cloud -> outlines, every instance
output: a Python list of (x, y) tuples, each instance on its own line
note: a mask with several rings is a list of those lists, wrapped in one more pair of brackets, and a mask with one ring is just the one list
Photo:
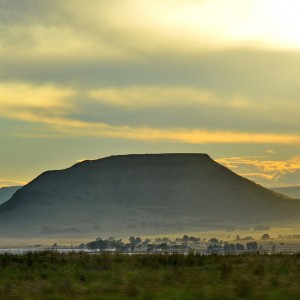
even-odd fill
[(78, 159), (77, 158), (76, 163), (84, 162), (83, 161), (87, 160), (87, 158), (81, 158), (83, 159)]
[[(202, 89), (196, 86), (172, 85), (135, 85), (123, 87), (113, 86), (87, 90), (86, 108), (89, 105), (93, 108), (87, 112), (91, 116), (91, 120), (97, 120), (96, 111), (101, 115), (102, 121), (112, 124), (119, 125), (155, 127), (167, 128), (170, 127), (189, 128), (193, 129), (198, 128), (204, 128), (218, 131), (220, 127), (225, 131), (237, 131), (258, 133), (260, 132), (271, 134), (276, 132), (282, 135), (296, 134), (298, 131), (298, 122), (296, 116), (300, 110), (300, 103), (286, 101), (284, 105), (278, 101), (266, 100), (259, 101), (246, 95), (235, 93), (224, 94), (215, 89)], [(284, 108), (290, 107), (287, 112)]]
[(256, 179), (254, 180), (259, 179), (263, 178), (261, 179), (273, 180), (275, 176), (261, 173), (240, 173), (241, 177), (242, 176), (247, 178)]
[[(278, 22), (278, 12), (273, 9), (280, 1), (275, 5), (268, 2), (269, 10), (257, 2), (231, 0), (226, 2), (218, 0), (194, 1), (155, 1), (132, 0), (114, 1), (78, 0), (69, 1), (47, 0), (43, 1), (27, 0), (19, 1), (12, 0), (0, 2), (0, 53), (3, 60), (50, 60), (67, 62), (71, 60), (102, 62), (138, 62), (159, 57), (199, 57), (199, 53), (205, 56), (212, 52), (217, 53), (237, 49), (267, 50), (282, 49), (283, 42), (287, 42), (285, 46), (300, 49), (297, 26), (291, 26), (290, 20), (298, 21), (296, 15), (299, 10), (299, 6), (283, 5), (291, 17), (282, 22)], [(293, 32), (295, 36), (286, 39), (286, 32)], [(279, 26), (284, 26), (282, 30), (269, 30)], [(275, 16), (270, 15), (271, 10)], [(289, 24), (288, 29), (285, 23)]]
[(51, 85), (47, 86), (36, 86), (27, 84), (17, 83), (7, 83), (5, 84), (0, 84), (0, 101), (2, 109), (16, 110), (24, 108), (42, 108), (46, 109), (51, 108), (58, 108), (69, 107), (65, 99), (75, 94), (71, 89), (67, 89), (57, 88)]
[[(110, 2), (89, 0), (87, 5), (83, 6), (81, 1), (77, 0), (70, 3), (66, 2), (61, 5), (65, 10), (75, 15), (82, 28), (88, 28), (87, 32), (103, 33), (102, 28), (113, 34), (115, 43), (132, 50), (143, 53), (150, 53), (154, 51), (167, 52), (171, 49), (176, 52), (194, 53), (205, 49), (219, 49), (230, 48), (243, 45), (248, 45), (259, 48), (299, 48), (297, 24), (298, 20), (297, 14), (300, 10), (300, 6), (295, 3), (289, 4), (285, 1), (279, 0), (275, 3), (268, 1), (263, 2), (247, 0), (242, 2), (235, 0), (222, 1), (218, 0), (186, 1), (150, 1), (138, 0), (125, 1), (115, 0)], [(280, 12), (285, 11), (284, 17)], [(72, 22), (74, 27), (77, 22)], [(286, 32), (289, 32), (288, 39)], [(145, 33), (148, 35), (145, 40)]]
[(191, 85), (203, 90), (214, 90), (221, 94), (238, 94), (244, 98), (234, 100), (231, 105), (244, 106), (248, 104), (243, 99), (255, 99), (258, 103), (276, 99), (280, 102), (298, 101), (299, 89), (298, 81), (300, 66), (299, 52), (258, 47), (246, 40), (235, 42), (245, 35), (245, 29), (243, 25), (254, 26), (248, 13), (257, 13), (250, 1), (229, 1), (230, 3), (222, 1), (150, 1), (108, 1), (89, 0), (85, 3), (81, 0), (68, 1), (48, 0), (43, 1), (27, 0), (0, 1), (0, 81), (15, 81), (26, 82), (30, 81), (40, 84), (51, 83), (55, 84), (99, 87), (145, 85)]
[(0, 84), (0, 103), (1, 107), (0, 116), (13, 119), (30, 121), (30, 116), (31, 114), (34, 120), (34, 115), (42, 115), (46, 114), (49, 115), (53, 114), (58, 115), (63, 114), (64, 111), (72, 109), (68, 100), (75, 92), (67, 88), (66, 89), (58, 88), (50, 85), (46, 86), (39, 86), (17, 83)]
[(3, 187), (15, 185), (25, 185), (27, 182), (11, 179), (0, 179), (0, 187)]
[(88, 93), (89, 97), (101, 103), (104, 103), (111, 106), (116, 106), (134, 109), (137, 109), (143, 107), (171, 107), (190, 105), (200, 105), (217, 106), (223, 104), (212, 91), (207, 91), (191, 87), (163, 86), (128, 86), (130, 87), (116, 88), (115, 87), (92, 90)]
[(273, 150), (269, 149), (264, 152), (271, 154), (274, 154), (276, 152)]
[[(89, 60), (90, 56), (94, 59), (107, 61), (111, 59), (119, 60), (127, 55), (123, 48), (111, 44), (105, 33), (108, 28), (99, 23), (95, 33), (96, 25), (89, 21), (90, 15), (84, 16), (82, 6), (87, 6), (80, 2), (81, 6), (74, 16), (75, 11), (68, 9), (67, 5), (61, 1), (43, 1), (38, 3), (33, 0), (26, 0), (21, 2), (12, 0), (0, 4), (0, 55), (7, 60), (52, 60), (56, 61), (61, 60), (68, 61), (72, 59), (84, 59)], [(101, 19), (102, 11), (100, 8), (97, 19)], [(93, 37), (90, 32), (94, 32)]]
[(269, 160), (264, 156), (260, 157), (250, 156), (245, 156), (243, 157), (235, 157), (223, 158), (216, 160), (220, 163), (226, 166), (241, 175), (251, 179), (260, 183), (267, 186), (277, 186), (291, 184), (300, 184), (300, 161), (299, 157), (295, 157), (287, 160)]
[[(280, 134), (244, 128), (241, 124), (238, 131), (234, 126), (226, 128), (222, 123), (227, 118), (237, 113), (241, 119), (245, 121), (251, 111), (255, 112), (260, 111), (249, 100), (234, 96), (226, 98), (222, 98), (212, 91), (186, 86), (179, 87), (169, 86), (137, 86), (120, 88), (116, 87), (104, 88), (95, 90), (91, 89), (82, 90), (60, 86), (46, 85), (37, 85), (17, 83), (0, 84), (0, 99), (1, 109), (0, 116), (29, 123), (35, 123), (45, 127), (44, 134), (49, 136), (57, 135), (108, 137), (141, 140), (150, 140), (157, 141), (161, 140), (195, 144), (216, 143), (225, 143), (289, 144), (298, 145), (300, 141), (299, 135), (284, 132)], [(199, 124), (199, 113), (203, 114), (203, 119)], [(44, 133), (40, 129), (36, 134), (40, 137)], [(25, 134), (27, 136), (35, 136), (34, 132)], [(161, 118), (163, 122), (159, 124), (157, 118)], [(193, 117), (195, 123), (189, 123)], [(209, 120), (214, 122), (207, 126)], [(174, 114), (178, 115), (174, 122)], [(151, 118), (155, 122), (148, 122)], [(118, 123), (119, 118), (124, 120)], [(204, 116), (209, 113), (205, 120)], [(92, 109), (88, 108), (92, 104)], [(106, 109), (105, 113), (101, 112)], [(135, 123), (132, 119), (136, 119)]]
[(274, 160), (266, 160), (267, 157), (263, 156), (261, 157), (249, 156), (245, 156), (243, 157), (238, 157), (224, 158), (218, 159), (219, 162), (224, 164), (228, 166), (228, 167), (235, 166), (235, 167), (242, 166), (250, 166), (266, 172), (276, 172), (278, 171), (283, 172), (287, 171), (292, 172), (296, 170), (300, 169), (300, 161), (297, 157), (286, 161)]
[(267, 134), (261, 133), (257, 134), (253, 133), (241, 132), (210, 131), (203, 129), (196, 129), (174, 128), (164, 129), (141, 127), (119, 126), (114, 126), (100, 122), (94, 123), (71, 119), (54, 117), (50, 117), (45, 115), (40, 116), (29, 113), (24, 113), (19, 116), (21, 120), (29, 122), (35, 122), (46, 125), (59, 135), (83, 137), (85, 136), (102, 137), (130, 139), (144, 141), (165, 141), (178, 142), (192, 144), (220, 143), (233, 144), (266, 144), (291, 144), (300, 145), (300, 137), (297, 135), (287, 135)]

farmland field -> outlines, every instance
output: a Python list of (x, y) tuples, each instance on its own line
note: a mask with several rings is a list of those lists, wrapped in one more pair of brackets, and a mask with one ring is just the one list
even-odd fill
[(60, 254), (53, 251), (38, 253), (28, 253), (24, 255), (0, 254), (0, 299), (275, 299), (300, 299), (300, 254), (291, 255), (277, 254), (272, 255), (260, 254), (225, 255), (210, 255), (152, 254), (136, 255), (114, 254), (102, 254), (72, 253)]

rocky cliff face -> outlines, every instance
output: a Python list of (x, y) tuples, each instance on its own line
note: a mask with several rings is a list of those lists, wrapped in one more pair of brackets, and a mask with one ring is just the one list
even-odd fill
[(88, 234), (96, 231), (116, 233), (124, 231), (129, 232), (137, 231), (144, 233), (174, 231), (186, 228), (193, 230), (200, 230), (205, 226), (229, 226), (243, 223), (252, 224), (281, 221), (286, 222), (298, 218), (300, 210), (300, 202), (275, 193), (237, 175), (228, 169), (217, 163), (205, 154), (156, 154), (154, 155), (135, 155), (113, 156), (98, 160), (81, 162), (65, 170), (45, 172), (21, 189), (8, 201), (0, 206), (0, 226), (3, 233), (23, 232), (27, 234), (51, 233)]

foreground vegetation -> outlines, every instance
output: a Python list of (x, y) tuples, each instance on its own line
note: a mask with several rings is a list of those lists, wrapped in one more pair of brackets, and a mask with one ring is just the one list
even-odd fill
[(277, 299), (300, 299), (300, 254), (290, 255), (277, 254), (273, 255), (252, 254), (232, 255), (208, 255), (204, 256), (191, 254), (187, 255), (177, 254), (128, 255), (122, 254), (97, 254), (77, 253), (59, 254), (53, 251), (38, 253), (28, 253), (24, 255), (0, 255), (0, 299), (143, 299)]

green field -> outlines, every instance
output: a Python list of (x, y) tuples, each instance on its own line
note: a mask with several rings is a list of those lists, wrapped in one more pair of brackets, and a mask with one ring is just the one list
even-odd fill
[(41, 253), (29, 253), (25, 255), (0, 255), (0, 299), (161, 299), (277, 299), (300, 299), (300, 254), (294, 255), (268, 255), (256, 254), (228, 255), (224, 256), (218, 255), (201, 256), (192, 254), (188, 255), (170, 254), (135, 255), (113, 254), (100, 254), (92, 255), (84, 253), (59, 254), (55, 252), (45, 252)]

